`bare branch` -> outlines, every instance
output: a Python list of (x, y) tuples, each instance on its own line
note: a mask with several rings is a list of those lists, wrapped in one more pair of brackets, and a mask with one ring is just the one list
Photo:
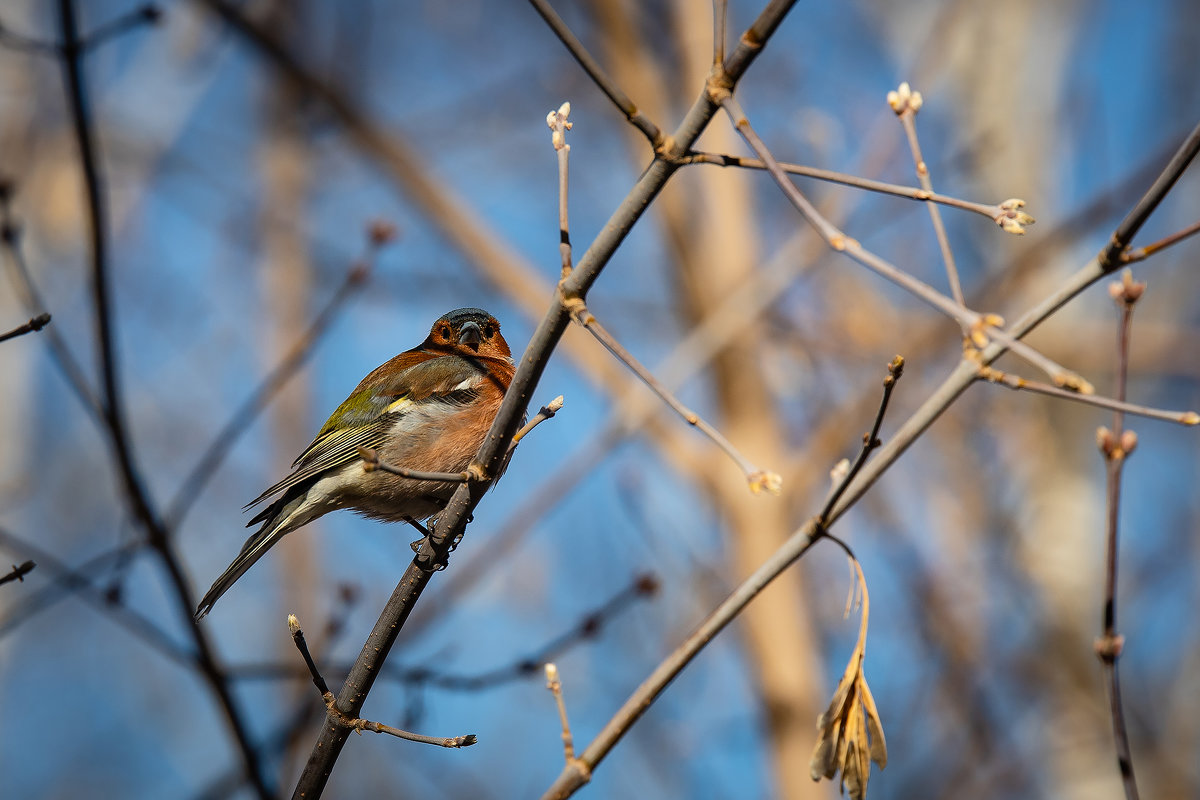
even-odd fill
[(725, 59), (725, 49), (727, 14), (727, 0), (713, 0), (713, 66), (718, 67), (722, 65)]
[(664, 138), (660, 129), (642, 113), (629, 97), (617, 86), (553, 9), (546, 0), (530, 0), (530, 3), (596, 85), (625, 116), (647, 139), (657, 153), (664, 145)]
[(568, 182), (570, 145), (566, 143), (566, 132), (572, 128), (572, 123), (568, 121), (570, 110), (570, 102), (565, 102), (555, 111), (550, 112), (547, 116), (547, 125), (552, 131), (552, 144), (557, 154), (558, 174), (559, 221), (561, 268), (561, 279), (566, 279), (572, 271), (572, 255), (569, 231), (568, 198), (569, 180)]
[(1084, 395), (1010, 374), (991, 367), (981, 367), (979, 373), (981, 379), (1016, 390), (1023, 390), (1106, 409), (1188, 426), (1200, 425), (1200, 414), (1193, 411), (1178, 412), (1152, 408), (1097, 395)]
[[(992, 205), (965, 200), (919, 188), (889, 183), (840, 172), (786, 162), (778, 161), (778, 165), (783, 172), (875, 192), (923, 202), (935, 203), (985, 216), (1009, 232), (1024, 233), (1013, 228), (1016, 218), (1016, 209), (1025, 203), (1017, 198)], [(693, 152), (681, 158), (682, 164), (702, 164), (760, 170), (766, 171), (768, 167), (761, 159), (749, 158), (733, 155)], [(1027, 219), (1026, 224), (1031, 224), (1032, 218), (1026, 214), (1021, 219)]]
[(364, 471), (369, 472), (377, 469), (401, 477), (415, 480), (444, 482), (449, 483), (464, 483), (473, 479), (471, 472), (449, 473), (413, 470), (400, 467), (380, 461), (376, 450), (360, 446), (356, 449), (363, 462)]
[(1132, 264), (1140, 261), (1171, 246), (1175, 245), (1200, 232), (1200, 220), (1181, 230), (1146, 246), (1132, 250), (1125, 251), (1122, 257), (1123, 264)]
[[(552, 694), (555, 701), (560, 721), (565, 761), (569, 767), (578, 763), (573, 746), (573, 738), (569, 723), (562, 690), (562, 686), (557, 667), (554, 663), (546, 663), (544, 669), (547, 682), (547, 688)], [(587, 770), (586, 765), (578, 764), (578, 769)]]
[(540, 408), (537, 414), (515, 433), (509, 447), (510, 452), (516, 447), (519, 442), (535, 428), (543, 422), (553, 418), (562, 408), (564, 404), (564, 397), (559, 395), (546, 405)]
[[(14, 216), (12, 208), (12, 187), (0, 178), (0, 240), (7, 255), (10, 268), (10, 277), (23, 304), (30, 313), (39, 316), (46, 311), (47, 305), (36, 285), (26, 262), (21, 242), (21, 229)], [(96, 423), (103, 425), (104, 411), (99, 400), (92, 390), (80, 364), (55, 326), (46, 328), (45, 338), (52, 356), (52, 360), (68, 386)]]
[(904, 358), (897, 354), (888, 365), (888, 373), (883, 382), (884, 389), (872, 428), (863, 438), (863, 443), (858, 456), (853, 465), (843, 472), (835, 482), (834, 486), (822, 510), (817, 517), (817, 529), (824, 531), (830, 522), (831, 515), (841, 497), (863, 468), (871, 452), (880, 446), (879, 433), (896, 383), (903, 374)]
[(1117, 227), (1108, 244), (1096, 258), (1105, 272), (1112, 272), (1124, 263), (1122, 256), (1135, 235), (1200, 151), (1200, 124), (1198, 124), (1176, 152), (1153, 184)]
[(751, 490), (756, 493), (765, 490), (772, 494), (779, 494), (782, 478), (777, 473), (760, 469), (752, 463), (720, 432), (679, 401), (650, 371), (635, 358), (599, 323), (583, 301), (577, 298), (568, 302), (573, 319), (590, 333), (611, 353), (628, 367), (679, 416), (706, 436), (731, 458), (743, 473)]
[(0, 585), (13, 581), (24, 582), (24, 576), (28, 574), (37, 566), (33, 560), (28, 560), (19, 565), (13, 565), (10, 572), (0, 577)]
[[(1133, 453), (1137, 443), (1136, 432), (1124, 428), (1124, 411), (1119, 409), (1114, 411), (1112, 431), (1102, 427), (1097, 432), (1097, 441), (1106, 466), (1106, 574), (1101, 636), (1096, 639), (1095, 648), (1104, 670), (1110, 703), (1110, 710), (1118, 768), (1127, 800), (1137, 800), (1139, 796), (1121, 696), (1117, 662), (1124, 645), (1124, 637), (1118, 633), (1116, 622), (1116, 601), (1118, 566), (1119, 515), (1123, 469), (1126, 459)], [(1117, 354), (1116, 397), (1123, 403), (1126, 395), (1133, 307), (1145, 291), (1145, 284), (1133, 281), (1131, 270), (1125, 269), (1121, 281), (1110, 284), (1110, 295), (1116, 301), (1119, 311)]]
[[(901, 84), (898, 91), (888, 93), (888, 101), (901, 123), (907, 138), (920, 184), (925, 191), (932, 193), (933, 187), (928, 168), (923, 158), (916, 129), (915, 118), (922, 104), (922, 98), (919, 92), (912, 92), (907, 82)], [(938, 206), (928, 201), (927, 206), (946, 270), (952, 298), (960, 305), (966, 305), (954, 257)]]
[(29, 333), (42, 330), (51, 320), (51, 315), (48, 313), (41, 313), (31, 319), (27, 322), (5, 333), (0, 334), (0, 342), (6, 341)]
[(322, 695), (328, 714), (337, 724), (350, 730), (367, 731), (386, 734), (414, 742), (455, 749), (471, 746), (477, 742), (477, 738), (474, 734), (452, 737), (432, 737), (407, 731), (380, 723), (358, 718), (351, 718), (343, 714), (337, 709), (336, 700), (319, 671), (310, 653), (296, 615), (288, 615), (288, 625), (293, 641), (303, 658), (315, 685)]

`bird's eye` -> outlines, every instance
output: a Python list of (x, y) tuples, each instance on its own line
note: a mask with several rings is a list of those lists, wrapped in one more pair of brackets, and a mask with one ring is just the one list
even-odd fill
[(484, 326), (482, 331), (484, 338), (491, 338), (495, 332), (495, 330), (493, 326), (489, 324)]
[(439, 336), (444, 339), (449, 339), (451, 334), (450, 327), (444, 324), (439, 327)]

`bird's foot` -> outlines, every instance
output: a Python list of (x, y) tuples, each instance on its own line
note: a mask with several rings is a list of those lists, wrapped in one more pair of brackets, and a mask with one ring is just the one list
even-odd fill
[[(451, 543), (449, 547), (449, 552), (454, 552), (461, 541), (465, 533), (465, 526), (464, 531), (460, 532)], [(466, 524), (470, 524), (473, 520), (473, 515), (468, 514), (466, 521)]]
[(429, 528), (410, 518), (405, 518), (407, 522), (422, 533), (422, 537), (410, 543), (410, 547), (417, 556), (415, 560), (418, 566), (428, 571), (440, 571), (445, 569), (447, 565), (447, 560), (446, 556), (438, 557), (422, 556), (422, 546), (428, 541), (430, 545), (429, 550), (434, 550), (433, 544), (436, 528), (436, 520), (431, 521)]

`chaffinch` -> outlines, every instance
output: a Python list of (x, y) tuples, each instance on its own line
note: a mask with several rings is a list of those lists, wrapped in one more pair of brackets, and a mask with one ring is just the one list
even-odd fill
[(481, 446), (515, 372), (511, 353), (495, 317), (475, 307), (451, 311), (436, 320), (423, 344), (398, 355), (368, 374), (333, 414), (293, 464), (294, 471), (247, 505), (247, 509), (273, 496), (280, 495), (247, 524), (263, 523), (202, 599), (196, 613), (197, 621), (274, 544), (288, 533), (335, 509), (349, 508), (366, 517), (390, 521), (423, 521), (443, 510), (456, 484), (409, 479), (378, 470), (365, 470), (358, 447), (375, 449), (381, 461), (410, 470), (456, 473), (464, 471)]

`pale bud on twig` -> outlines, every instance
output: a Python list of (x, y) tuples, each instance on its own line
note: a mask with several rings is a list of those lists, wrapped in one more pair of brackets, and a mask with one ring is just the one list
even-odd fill
[(1146, 286), (1144, 282), (1133, 281), (1131, 270), (1127, 268), (1123, 271), (1121, 281), (1110, 282), (1108, 289), (1110, 296), (1114, 301), (1128, 305), (1134, 304), (1144, 293)]
[(748, 475), (747, 478), (752, 493), (758, 494), (764, 491), (774, 495), (779, 495), (782, 487), (782, 477), (777, 473), (766, 470), (759, 470)]
[(295, 614), (289, 614), (287, 618), (287, 622), (290, 633), (294, 636), (300, 629), (298, 618)]
[(1020, 210), (1025, 204), (1024, 200), (1017, 198), (1012, 198), (1001, 203), (999, 207), (1003, 212), (995, 218), (996, 223), (1006, 232), (1018, 235), (1023, 235), (1025, 231), (1024, 226), (1034, 224), (1036, 220), (1030, 215)]
[(565, 140), (565, 131), (570, 130), (573, 125), (567, 119), (571, 110), (569, 101), (564, 103), (555, 111), (549, 112), (546, 119), (548, 127), (552, 130), (552, 143), (555, 149), (559, 150), (567, 147)]
[(848, 458), (843, 458), (831, 469), (830, 473), (831, 483), (836, 486), (840, 484), (845, 479), (849, 472), (850, 466), (850, 462)]
[(897, 90), (888, 92), (887, 101), (892, 110), (898, 115), (910, 110), (915, 114), (923, 104), (923, 99), (920, 93), (913, 91), (907, 82), (902, 82)]
[(1125, 456), (1130, 455), (1136, 448), (1138, 441), (1138, 437), (1135, 431), (1131, 430), (1127, 430), (1122, 433), (1119, 444), (1122, 451)]

